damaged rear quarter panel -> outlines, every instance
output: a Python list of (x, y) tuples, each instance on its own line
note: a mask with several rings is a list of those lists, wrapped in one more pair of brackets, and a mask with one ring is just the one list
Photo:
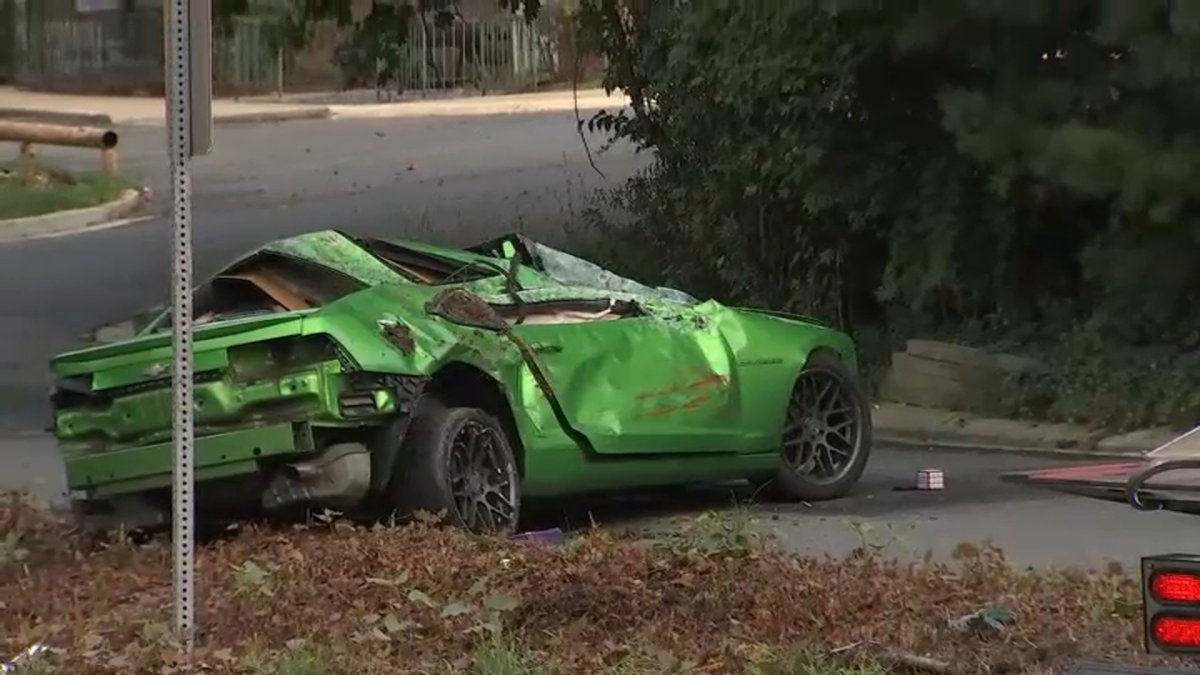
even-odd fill
[[(313, 314), (306, 322), (306, 330), (328, 333), (341, 343), (364, 371), (413, 375), (436, 376), (441, 369), (452, 363), (462, 363), (476, 368), (491, 377), (500, 385), (509, 401), (514, 420), (527, 452), (536, 452), (543, 448), (577, 448), (558, 424), (545, 394), (540, 388), (516, 345), (499, 332), (474, 326), (458, 324), (427, 313), (427, 303), (443, 290), (437, 287), (382, 285), (342, 299)], [(398, 331), (406, 338), (398, 345), (395, 336)]]

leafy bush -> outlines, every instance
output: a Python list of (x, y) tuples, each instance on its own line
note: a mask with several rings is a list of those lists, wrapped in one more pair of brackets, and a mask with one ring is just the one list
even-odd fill
[(1005, 383), (1005, 403), (1013, 416), (1104, 426), (1123, 431), (1162, 425), (1191, 428), (1200, 416), (1200, 352), (1183, 352), (1171, 347), (1115, 347), (1093, 332), (1082, 331), (1063, 335), (1055, 342), (1027, 347), (1025, 351), (1034, 355), (1047, 367), (1015, 377)]
[[(1113, 348), (1173, 350), (1189, 363), (1200, 344), (1200, 209), (1200, 144), (1191, 127), (1200, 103), (1194, 92), (1200, 84), (1200, 11), (1190, 3), (1117, 3), (985, 0), (971, 3), (889, 2), (741, 2), (646, 3), (623, 0), (584, 0), (580, 20), (589, 46), (608, 55), (607, 86), (623, 88), (633, 102), (630, 111), (602, 112), (588, 123), (655, 153), (654, 166), (602, 199), (591, 220), (620, 266), (661, 270), (664, 280), (739, 303), (768, 305), (820, 315), (848, 328), (863, 327), (877, 335), (960, 332), (972, 324), (990, 327), (987, 342), (1025, 331), (1045, 343), (1076, 327)], [(1030, 384), (1025, 398), (1055, 397), (1046, 414), (1069, 416), (1084, 404), (1075, 390), (1092, 381), (1081, 363)], [(1199, 417), (1200, 412), (1175, 390), (1131, 418)], [(654, 252), (654, 261), (637, 260), (638, 252)]]

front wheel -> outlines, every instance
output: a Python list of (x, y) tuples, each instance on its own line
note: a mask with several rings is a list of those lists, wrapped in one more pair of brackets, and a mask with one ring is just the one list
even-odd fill
[(789, 402), (782, 434), (778, 468), (773, 483), (779, 496), (792, 500), (819, 501), (839, 498), (846, 495), (861, 477), (869, 458), (872, 432), (869, 403), (854, 375), (834, 356), (819, 352), (810, 357), (795, 383)]
[(510, 534), (516, 530), (520, 513), (520, 480), (511, 444), (501, 424), (491, 415), (477, 408), (446, 407), (436, 403), (420, 407), (406, 434), (389, 489), (390, 502), (400, 516), (409, 516), (420, 510), (435, 514), (443, 512), (450, 523), (475, 533)]

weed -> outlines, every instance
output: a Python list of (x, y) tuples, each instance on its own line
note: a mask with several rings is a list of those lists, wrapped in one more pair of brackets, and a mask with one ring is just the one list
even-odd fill
[(35, 159), (26, 158), (4, 165), (0, 165), (0, 219), (28, 217), (62, 210), (90, 207), (110, 201), (134, 185), (121, 176), (98, 173), (87, 173), (72, 177), (64, 172), (40, 165)]
[(284, 656), (276, 665), (271, 675), (331, 675), (334, 671), (319, 653), (305, 648), (287, 651)]
[(29, 550), (22, 545), (22, 533), (15, 529), (5, 532), (0, 539), (0, 565), (15, 563), (19, 563), (27, 559), (29, 555)]
[(242, 594), (255, 594), (265, 596), (273, 596), (272, 577), (270, 572), (252, 560), (247, 560), (233, 567), (235, 591)]
[(333, 675), (340, 671), (331, 665), (330, 659), (324, 651), (299, 641), (276, 653), (255, 653), (243, 661), (243, 665), (254, 675)]
[(524, 644), (504, 634), (497, 632), (486, 637), (477, 645), (471, 656), (469, 671), (472, 675), (549, 675), (552, 671), (540, 665), (537, 659)]
[[(903, 546), (906, 542), (905, 537), (897, 531), (900, 529), (896, 523), (886, 523), (883, 528), (883, 532), (876, 535), (876, 524), (860, 520), (852, 520), (847, 524), (855, 533), (859, 541), (858, 554), (877, 558), (883, 556), (896, 545)], [(916, 529), (916, 523), (910, 523), (905, 529), (911, 532)]]
[(667, 535), (663, 544), (678, 553), (698, 553), (704, 555), (745, 555), (757, 547), (761, 541), (761, 534), (755, 529), (756, 519), (750, 505), (736, 502), (731, 508), (723, 511), (709, 511), (699, 516), (678, 531)]

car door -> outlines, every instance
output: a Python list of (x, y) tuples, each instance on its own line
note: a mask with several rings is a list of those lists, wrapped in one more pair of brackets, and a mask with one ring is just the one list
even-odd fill
[(678, 317), (634, 316), (595, 321), (514, 325), (512, 331), (529, 345), (546, 376), (570, 424), (589, 438), (598, 454), (627, 454), (721, 452), (738, 451), (745, 441), (737, 426), (741, 408), (733, 360), (727, 342), (712, 321), (704, 313), (691, 310)]

